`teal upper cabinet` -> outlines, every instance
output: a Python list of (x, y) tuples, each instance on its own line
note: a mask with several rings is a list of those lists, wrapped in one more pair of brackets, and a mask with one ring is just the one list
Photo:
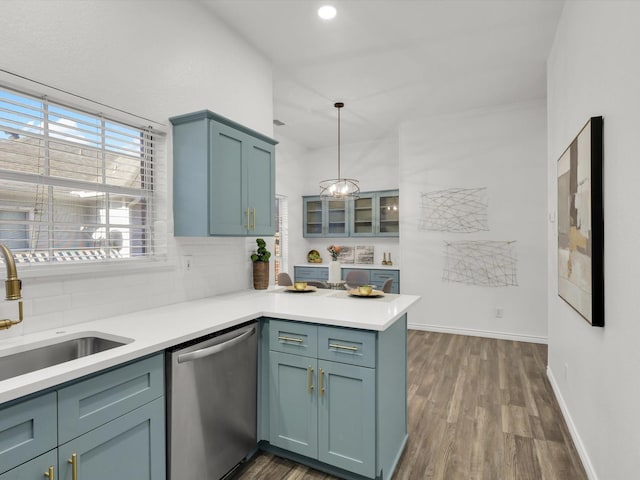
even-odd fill
[(244, 236), (273, 235), (275, 231), (275, 147), (277, 141), (207, 110), (170, 118), (173, 128), (173, 144), (174, 232), (176, 236)]
[(350, 229), (351, 236), (399, 236), (399, 190), (392, 190), (390, 191), (384, 191), (364, 193), (360, 194), (358, 199), (353, 200)]
[(318, 196), (308, 196), (303, 198), (303, 237), (346, 237), (349, 233), (349, 206), (348, 202), (342, 199), (336, 199), (322, 198)]
[(367, 192), (360, 193), (358, 199), (340, 200), (326, 198), (322, 199), (318, 196), (303, 196), (303, 237), (363, 237), (382, 236), (395, 237), (399, 236), (399, 190), (394, 190), (385, 191)]

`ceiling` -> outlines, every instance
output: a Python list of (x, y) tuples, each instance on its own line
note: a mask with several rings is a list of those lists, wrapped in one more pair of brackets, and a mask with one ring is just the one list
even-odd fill
[[(549, 53), (564, 0), (206, 0), (200, 0), (217, 16), (273, 62), (274, 118), (284, 122), (285, 126), (275, 127), (277, 136), (281, 135), (309, 148), (332, 146), (336, 143), (337, 113), (333, 105), (337, 100), (346, 103), (341, 112), (341, 143), (369, 141), (394, 133), (401, 122), (410, 119), (546, 98), (546, 59)], [(339, 11), (332, 21), (321, 20), (315, 12), (322, 4), (333, 4)]]

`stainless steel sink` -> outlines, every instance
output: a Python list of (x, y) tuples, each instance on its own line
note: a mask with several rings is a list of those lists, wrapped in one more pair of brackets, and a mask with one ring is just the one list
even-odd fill
[(3, 356), (0, 356), (0, 381), (17, 376), (101, 352), (131, 343), (131, 339), (120, 338), (116, 340), (93, 335), (67, 338), (58, 342)]

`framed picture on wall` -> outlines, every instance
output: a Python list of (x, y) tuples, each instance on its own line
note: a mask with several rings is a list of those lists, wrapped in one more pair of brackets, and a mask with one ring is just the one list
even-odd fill
[(604, 327), (604, 223), (603, 200), (603, 117), (592, 117), (582, 129), (560, 157), (557, 164), (558, 205), (557, 210), (558, 245), (558, 295), (578, 312), (592, 326)]

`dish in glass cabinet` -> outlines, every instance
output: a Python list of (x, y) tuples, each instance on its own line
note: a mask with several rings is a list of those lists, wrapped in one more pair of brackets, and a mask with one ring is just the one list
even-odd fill
[(349, 295), (354, 296), (365, 298), (375, 298), (384, 296), (384, 292), (380, 290), (372, 290), (370, 294), (364, 294), (360, 293), (359, 289), (351, 289), (347, 291)]
[(295, 286), (290, 286), (285, 289), (285, 291), (296, 293), (305, 293), (312, 292), (317, 290), (317, 287), (313, 286), (307, 286), (306, 288), (302, 289), (296, 289)]

